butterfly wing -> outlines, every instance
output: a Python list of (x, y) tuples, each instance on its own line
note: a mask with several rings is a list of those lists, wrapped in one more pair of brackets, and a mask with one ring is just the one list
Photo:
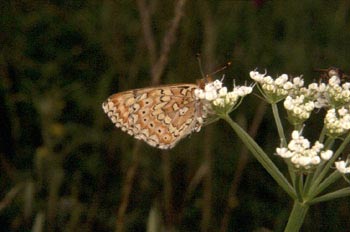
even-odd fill
[(162, 149), (169, 149), (175, 146), (177, 142), (193, 131), (198, 131), (202, 125), (197, 119), (200, 115), (200, 102), (196, 101), (194, 97), (194, 91), (199, 86), (192, 84), (178, 84), (151, 88), (137, 89), (129, 91), (118, 93), (111, 96), (103, 103), (103, 108), (113, 123), (124, 131), (138, 139), (143, 140), (150, 145)]

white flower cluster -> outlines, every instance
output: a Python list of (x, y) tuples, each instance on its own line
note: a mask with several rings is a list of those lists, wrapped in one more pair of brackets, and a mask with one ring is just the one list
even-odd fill
[(299, 124), (303, 122), (309, 118), (311, 114), (315, 107), (315, 102), (305, 97), (305, 95), (298, 95), (300, 96), (290, 97), (292, 96), (287, 96), (284, 102), (284, 106), (288, 113), (291, 122), (295, 122), (295, 124)]
[(250, 73), (250, 77), (260, 85), (264, 95), (269, 99), (279, 101), (277, 100), (282, 99), (289, 94), (290, 90), (293, 89), (295, 84), (302, 84), (302, 79), (298, 78), (293, 79), (293, 82), (289, 81), (288, 75), (284, 74), (280, 76), (275, 80), (270, 76), (266, 76), (266, 73), (262, 74), (256, 71), (251, 71)]
[(289, 143), (287, 148), (283, 147), (281, 148), (277, 148), (276, 151), (277, 155), (281, 156), (282, 158), (289, 159), (293, 165), (297, 168), (305, 169), (309, 169), (317, 165), (323, 160), (329, 160), (333, 156), (333, 152), (331, 150), (321, 151), (325, 147), (321, 142), (316, 141), (314, 145), (310, 148), (310, 144), (309, 140), (304, 138), (297, 130), (292, 132), (292, 139)]
[(336, 76), (334, 76), (330, 78), (328, 83), (327, 94), (329, 100), (333, 105), (337, 106), (341, 105), (348, 104), (350, 103), (350, 83), (348, 82), (341, 84), (340, 78)]
[(350, 114), (349, 110), (344, 107), (337, 109), (332, 108), (328, 110), (324, 120), (324, 123), (328, 133), (334, 136), (338, 136), (348, 132), (350, 129)]
[(232, 91), (228, 92), (227, 87), (223, 87), (222, 82), (216, 79), (214, 82), (207, 83), (203, 89), (196, 89), (194, 93), (197, 99), (202, 101), (208, 108), (215, 111), (217, 109), (225, 109), (229, 111), (236, 105), (241, 98), (251, 93), (253, 88), (249, 86), (234, 86)]
[(304, 85), (304, 80), (300, 77), (294, 77), (290, 81), (288, 75), (284, 74), (278, 77), (274, 80), (271, 76), (266, 76), (266, 74), (261, 74), (255, 71), (251, 71), (250, 74), (251, 78), (257, 82), (261, 87), (262, 93), (267, 100), (275, 103), (285, 98), (284, 106), (287, 111), (289, 117), (289, 121), (293, 124), (301, 124), (310, 117), (312, 111), (316, 108), (322, 108), (325, 104), (325, 98), (322, 98), (326, 85), (322, 83), (319, 85), (315, 83), (311, 84), (306, 88)]
[(320, 108), (328, 106), (328, 101), (325, 95), (327, 85), (323, 83), (316, 84), (318, 83), (312, 83), (307, 86), (309, 87), (304, 87), (300, 85), (293, 89), (290, 93), (286, 98), (284, 102), (284, 106), (287, 111), (289, 117), (289, 121), (293, 124), (300, 124), (309, 118), (312, 112), (316, 108)]
[(316, 108), (320, 108), (328, 106), (328, 101), (326, 97), (325, 98), (325, 94), (327, 87), (328, 86), (324, 83), (310, 83), (307, 88), (305, 87), (300, 87), (302, 88), (296, 90), (293, 94), (295, 96), (299, 95), (303, 95), (304, 97), (310, 101), (312, 100), (314, 103), (314, 107)]
[(338, 161), (334, 163), (336, 164), (335, 165), (338, 171), (343, 174), (349, 174), (350, 172), (350, 163), (347, 161)]

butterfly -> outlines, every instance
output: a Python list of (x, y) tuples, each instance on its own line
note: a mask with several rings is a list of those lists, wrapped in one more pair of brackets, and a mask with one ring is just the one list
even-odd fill
[(197, 84), (177, 84), (137, 89), (122, 92), (111, 95), (102, 105), (103, 109), (115, 126), (126, 132), (135, 138), (141, 140), (154, 147), (161, 149), (171, 149), (182, 139), (193, 132), (199, 132), (201, 128), (205, 123), (207, 116), (206, 108), (204, 107), (202, 102), (195, 97), (195, 89), (204, 89), (204, 84), (209, 80), (201, 79)]
[(328, 81), (332, 76), (336, 76), (340, 79), (342, 83), (348, 82), (350, 81), (350, 77), (349, 75), (344, 73), (342, 69), (335, 67), (330, 67), (327, 69), (315, 69), (315, 71), (321, 72), (320, 79), (321, 80), (323, 80)]

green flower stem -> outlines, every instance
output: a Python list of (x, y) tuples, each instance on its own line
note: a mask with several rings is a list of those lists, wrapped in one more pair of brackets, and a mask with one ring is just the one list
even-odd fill
[(305, 185), (304, 183), (304, 188), (303, 195), (306, 195), (310, 190), (310, 189), (314, 175), (314, 173), (309, 173), (306, 178)]
[(304, 203), (298, 202), (300, 201), (295, 201), (293, 207), (292, 211), (289, 217), (287, 225), (284, 231), (287, 232), (298, 232), (300, 229), (304, 221), (306, 215), (309, 208), (309, 205)]
[[(278, 109), (277, 104), (276, 102), (271, 102), (271, 105), (274, 117), (278, 132), (280, 139), (281, 137), (282, 145), (283, 147), (287, 147), (287, 141), (284, 133), (284, 129), (280, 118)], [(297, 188), (296, 183), (296, 178), (295, 173), (291, 165), (288, 165), (288, 171), (292, 181), (294, 188)]]
[(330, 185), (340, 178), (342, 176), (340, 172), (337, 170), (336, 170), (330, 175), (318, 186), (316, 190), (312, 191), (312, 195), (311, 193), (308, 197), (310, 199), (316, 198), (315, 197), (324, 190)]
[(324, 149), (330, 149), (333, 145), (335, 141), (335, 138), (331, 137), (328, 137), (325, 143), (324, 144)]
[(315, 174), (315, 179), (313, 182), (311, 188), (310, 186), (310, 191), (311, 191), (309, 195), (313, 196), (316, 194), (312, 193), (319, 190), (317, 190), (320, 183), (324, 178), (328, 172), (331, 166), (332, 165), (333, 165), (335, 161), (338, 157), (343, 151), (349, 143), (350, 141), (350, 132), (334, 154), (332, 158), (328, 161), (327, 162), (325, 166), (323, 168), (318, 175), (318, 173), (316, 169), (317, 177)]
[(301, 174), (296, 175), (296, 184), (295, 182), (297, 197), (298, 201), (300, 201), (301, 202), (303, 198), (302, 196), (303, 192), (303, 174), (299, 173)]
[(277, 104), (275, 103), (271, 103), (273, 113), (279, 136), (281, 138), (283, 147), (287, 147), (287, 143), (283, 128), (279, 114)]
[(322, 130), (320, 134), (319, 140), (322, 144), (325, 138), (326, 134), (327, 131), (326, 126), (323, 126)]
[(310, 205), (313, 204), (326, 201), (333, 200), (337, 198), (346, 197), (350, 196), (350, 187), (346, 187), (348, 188), (345, 188), (332, 192), (316, 198), (310, 201), (309, 202)]
[(232, 128), (236, 133), (238, 136), (250, 151), (255, 157), (262, 165), (274, 179), (293, 199), (296, 199), (296, 194), (293, 188), (288, 181), (279, 170), (271, 160), (268, 156), (252, 138), (236, 123), (226, 114), (221, 114), (220, 118), (224, 119)]
[(297, 178), (296, 174), (293, 169), (294, 168), (291, 163), (286, 162), (284, 163), (287, 163), (288, 167), (288, 171), (291, 178), (292, 184), (294, 189), (296, 189), (296, 186), (298, 186), (297, 182)]

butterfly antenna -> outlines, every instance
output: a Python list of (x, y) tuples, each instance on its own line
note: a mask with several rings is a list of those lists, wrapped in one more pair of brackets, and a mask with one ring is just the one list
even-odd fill
[(209, 74), (207, 74), (207, 76), (211, 76), (217, 74), (217, 73), (222, 71), (228, 68), (228, 67), (232, 65), (232, 62), (230, 61), (228, 62), (224, 65), (224, 66), (213, 72)]
[(316, 72), (326, 72), (329, 70), (327, 69), (314, 68), (313, 70)]
[(201, 54), (199, 53), (197, 53), (196, 56), (198, 62), (199, 68), (203, 79), (204, 77), (205, 79), (205, 77), (202, 66), (201, 58)]

